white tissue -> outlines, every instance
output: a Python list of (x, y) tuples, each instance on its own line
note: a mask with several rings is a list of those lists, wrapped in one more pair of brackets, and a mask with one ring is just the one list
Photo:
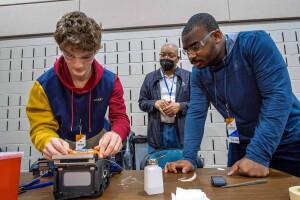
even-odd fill
[(188, 190), (177, 187), (176, 190), (176, 195), (173, 193), (171, 194), (172, 200), (208, 200), (210, 199), (206, 197), (206, 194), (199, 189), (188, 189)]

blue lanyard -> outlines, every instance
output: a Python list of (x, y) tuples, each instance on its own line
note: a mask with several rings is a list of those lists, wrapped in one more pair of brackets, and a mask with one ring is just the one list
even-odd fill
[(164, 74), (164, 78), (163, 76), (165, 84), (167, 88), (170, 98), (171, 101), (172, 92), (173, 88), (174, 80), (175, 75), (173, 73), (172, 82), (171, 90), (170, 91), (166, 80), (166, 76)]

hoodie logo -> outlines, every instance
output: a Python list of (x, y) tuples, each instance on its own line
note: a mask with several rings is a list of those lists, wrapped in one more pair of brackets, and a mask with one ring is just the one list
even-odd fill
[(185, 86), (185, 82), (182, 82), (182, 86)]
[(97, 98), (92, 100), (98, 102), (103, 101), (103, 98)]

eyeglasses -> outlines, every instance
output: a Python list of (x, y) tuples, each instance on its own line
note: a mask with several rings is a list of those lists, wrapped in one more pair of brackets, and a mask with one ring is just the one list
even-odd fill
[(215, 31), (216, 30), (212, 31), (203, 39), (195, 44), (191, 46), (187, 49), (183, 49), (182, 52), (183, 54), (188, 55), (192, 52), (194, 52), (194, 53), (199, 51), (204, 47), (207, 42), (208, 38), (212, 35), (210, 34), (213, 34)]
[(96, 53), (97, 52), (92, 52), (84, 56), (78, 57), (75, 56), (71, 54), (64, 51), (62, 52), (65, 59), (68, 60), (73, 60), (78, 59), (82, 61), (91, 61), (94, 57)]

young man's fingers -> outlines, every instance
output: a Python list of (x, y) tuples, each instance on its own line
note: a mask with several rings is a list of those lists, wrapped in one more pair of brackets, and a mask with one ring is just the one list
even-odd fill
[(104, 156), (104, 154), (108, 145), (110, 138), (109, 136), (105, 134), (101, 139), (99, 143), (99, 150), (100, 158), (103, 158)]
[(52, 156), (47, 156), (49, 155), (44, 154), (44, 158), (47, 160), (52, 160)]
[(122, 141), (120, 136), (116, 133), (112, 132), (111, 134), (111, 138), (107, 148), (106, 149), (105, 153), (104, 154), (105, 157), (112, 155), (115, 155), (121, 148), (118, 147), (122, 147)]
[(99, 151), (99, 157), (102, 158), (112, 155), (116, 154), (122, 147), (122, 141), (120, 136), (116, 133), (112, 131), (113, 132), (108, 132), (104, 134), (104, 136), (100, 139), (99, 144), (98, 146), (94, 147), (94, 149)]
[[(51, 143), (52, 145), (55, 149), (57, 151), (61, 154), (65, 155), (69, 154), (68, 153), (67, 149), (63, 146), (63, 142), (64, 142), (62, 139), (58, 138), (59, 139), (55, 139), (51, 140)], [(55, 155), (54, 153), (53, 155)]]
[(62, 140), (62, 146), (69, 152), (71, 150), (69, 146), (69, 143), (64, 140)]
[(49, 143), (45, 145), (45, 147), (44, 151), (46, 151), (48, 156), (52, 156), (51, 157), (54, 155), (61, 155), (61, 154), (50, 141)]
[(114, 149), (116, 144), (114, 140), (110, 140), (110, 141), (107, 146), (104, 153), (104, 157), (107, 157), (114, 154)]
[(45, 148), (43, 151), (43, 156), (44, 154), (45, 159), (50, 160), (52, 159), (52, 156), (49, 151)]

